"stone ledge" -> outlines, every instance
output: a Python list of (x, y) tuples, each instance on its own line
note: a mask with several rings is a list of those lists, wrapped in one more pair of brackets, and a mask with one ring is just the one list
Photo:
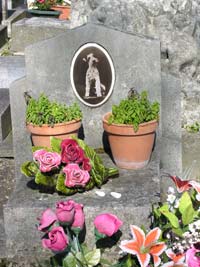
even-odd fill
[[(35, 228), (35, 224), (38, 223), (37, 218), (46, 207), (54, 207), (55, 202), (64, 198), (72, 198), (76, 201), (84, 204), (85, 208), (87, 232), (87, 240), (91, 240), (93, 233), (93, 219), (97, 214), (105, 212), (111, 212), (119, 216), (124, 222), (122, 230), (124, 234), (128, 239), (129, 228), (129, 224), (139, 224), (137, 225), (147, 224), (151, 203), (159, 200), (158, 193), (160, 192), (159, 177), (158, 179), (159, 161), (154, 154), (152, 160), (148, 166), (144, 169), (134, 171), (120, 170), (120, 178), (116, 178), (109, 181), (101, 189), (107, 194), (103, 199), (95, 194), (95, 189), (84, 193), (75, 195), (70, 197), (60, 196), (56, 194), (51, 194), (39, 193), (38, 190), (34, 190), (27, 187), (27, 179), (23, 175), (17, 185), (15, 190), (4, 209), (4, 216), (5, 228), (7, 239), (7, 247), (8, 257), (19, 256), (30, 256), (34, 257), (41, 256), (41, 251), (40, 234)], [(118, 192), (122, 194), (122, 198), (118, 199), (113, 198), (109, 193), (113, 191)], [(103, 157), (107, 165), (113, 165), (110, 159), (106, 154)], [(29, 186), (32, 184), (29, 181)]]

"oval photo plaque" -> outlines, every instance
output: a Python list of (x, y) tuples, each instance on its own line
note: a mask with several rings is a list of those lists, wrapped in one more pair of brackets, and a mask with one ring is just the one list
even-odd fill
[(76, 52), (72, 60), (70, 73), (70, 77), (73, 90), (80, 101), (86, 105), (92, 107), (96, 107), (101, 105), (107, 101), (111, 94), (113, 90), (115, 79), (115, 72), (112, 60), (110, 56), (106, 50), (101, 46), (95, 43), (87, 43), (80, 47)]

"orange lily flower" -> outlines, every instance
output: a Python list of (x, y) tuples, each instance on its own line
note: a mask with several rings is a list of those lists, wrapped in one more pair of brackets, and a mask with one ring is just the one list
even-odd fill
[(187, 266), (184, 263), (185, 259), (185, 255), (183, 254), (176, 254), (171, 250), (173, 249), (168, 249), (168, 251), (167, 249), (165, 253), (167, 254), (167, 255), (172, 261), (169, 262), (164, 264), (162, 267), (182, 267)]
[(166, 248), (166, 246), (164, 242), (158, 242), (158, 240), (161, 234), (161, 230), (158, 227), (153, 229), (145, 236), (145, 234), (143, 230), (138, 227), (134, 225), (130, 226), (133, 239), (134, 240), (127, 241), (129, 240), (122, 241), (120, 245), (120, 247), (123, 251), (131, 254), (136, 255), (141, 267), (147, 267), (150, 261), (151, 256), (153, 257), (154, 265), (156, 267), (160, 264), (161, 260), (158, 256), (163, 253), (163, 252)]

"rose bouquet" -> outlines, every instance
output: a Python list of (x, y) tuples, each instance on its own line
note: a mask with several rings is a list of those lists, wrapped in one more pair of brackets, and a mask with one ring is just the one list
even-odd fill
[(75, 267), (86, 267), (101, 266), (102, 262), (106, 262), (101, 258), (102, 252), (99, 241), (99, 240), (107, 238), (113, 240), (115, 244), (117, 240), (116, 238), (118, 231), (122, 224), (122, 221), (118, 219), (115, 215), (108, 213), (98, 215), (94, 220), (95, 231), (94, 231), (96, 239), (95, 244), (93, 248), (89, 248), (85, 245), (80, 236), (85, 226), (85, 216), (83, 210), (83, 205), (75, 202), (72, 199), (67, 201), (62, 201), (57, 203), (55, 212), (48, 208), (42, 214), (38, 228), (38, 230), (45, 233), (42, 239), (42, 245), (43, 247), (51, 250), (54, 254), (51, 258), (51, 262), (54, 266)]
[(59, 139), (51, 137), (51, 148), (33, 147), (33, 161), (24, 162), (21, 167), (21, 172), (28, 177), (35, 177), (36, 184), (39, 184), (47, 187), (54, 188), (58, 191), (66, 195), (69, 195), (91, 189), (95, 186), (99, 187), (108, 180), (109, 177), (117, 175), (119, 171), (115, 168), (106, 168), (103, 164), (101, 159), (93, 149), (87, 145), (86, 145), (84, 141), (74, 137), (66, 139), (62, 141)]
[[(83, 244), (79, 244), (78, 237), (84, 223), (82, 205), (76, 203), (72, 200), (57, 203), (55, 215), (49, 208), (43, 214), (38, 229), (43, 231), (49, 229), (42, 242), (44, 247), (50, 248), (53, 252), (68, 249), (62, 258), (62, 262), (54, 266), (75, 267), (89, 267), (96, 266), (100, 267), (104, 266), (115, 267), (187, 267), (200, 267), (200, 210), (199, 206), (200, 196), (200, 184), (192, 180), (188, 181), (184, 181), (175, 176), (168, 176), (175, 182), (177, 193), (174, 188), (170, 187), (168, 191), (167, 201), (164, 203), (158, 203), (153, 205), (151, 216), (151, 228), (148, 232), (144, 227), (139, 228), (137, 225), (130, 225), (130, 229), (132, 240), (122, 240), (118, 247), (121, 249), (122, 257), (113, 265), (106, 260), (101, 260), (101, 251), (96, 243), (97, 247), (90, 250)], [(115, 215), (106, 213), (97, 216), (94, 221), (96, 241), (101, 240), (100, 244), (103, 244), (105, 237), (113, 237), (119, 229), (122, 223)], [(58, 228), (65, 224), (70, 224), (72, 235), (75, 234), (76, 238), (68, 237), (59, 238), (66, 232)], [(62, 240), (62, 245), (54, 243), (55, 239), (59, 241)], [(69, 245), (72, 240), (74, 245)]]

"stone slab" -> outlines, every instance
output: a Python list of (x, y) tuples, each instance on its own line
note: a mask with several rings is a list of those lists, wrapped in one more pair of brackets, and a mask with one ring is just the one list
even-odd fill
[(161, 167), (167, 172), (172, 173), (177, 175), (181, 175), (182, 171), (182, 157), (181, 159), (182, 151), (182, 143), (181, 120), (181, 85), (180, 80), (173, 76), (162, 73), (162, 89), (161, 94), (162, 98), (161, 105), (162, 132), (161, 158)]
[(190, 133), (183, 129), (182, 131), (183, 147), (182, 146), (183, 154), (183, 174), (185, 177), (185, 179), (191, 179), (200, 178), (200, 164), (199, 166), (200, 158), (199, 150), (200, 148), (200, 133)]
[(10, 111), (9, 94), (9, 90), (7, 89), (1, 89), (0, 92), (0, 144), (6, 138), (11, 130), (11, 116)]
[(3, 88), (9, 88), (10, 85), (13, 81), (18, 79), (24, 76), (25, 74), (25, 61), (23, 56), (7, 56), (3, 57), (4, 56), (0, 57), (0, 91), (2, 87)]
[(25, 18), (12, 24), (12, 32), (11, 49), (12, 51), (23, 52), (26, 46), (37, 42), (43, 40), (56, 36), (64, 32), (65, 30), (70, 28), (70, 22), (68, 21), (61, 20), (50, 18), (37, 17), (33, 17), (31, 18)]
[(14, 157), (13, 148), (12, 132), (10, 132), (6, 138), (0, 143), (0, 158), (12, 158)]
[(0, 47), (2, 47), (6, 42), (8, 37), (7, 34), (7, 27), (2, 25), (0, 25)]
[[(63, 34), (48, 40), (43, 41), (28, 47), (25, 50), (27, 81), (28, 88), (34, 96), (38, 96), (42, 90), (53, 99), (69, 104), (76, 100), (79, 103), (83, 112), (83, 125), (85, 138), (86, 142), (95, 147), (102, 147), (102, 116), (111, 109), (112, 104), (118, 104), (121, 99), (127, 97), (128, 91), (133, 87), (140, 91), (145, 89), (149, 91), (150, 99), (160, 101), (161, 97), (160, 51), (160, 44), (158, 40), (143, 37), (125, 33), (102, 26), (93, 24), (88, 24), (79, 28), (68, 30)], [(70, 69), (73, 56), (80, 46), (91, 41), (102, 45), (112, 58), (116, 74), (114, 89), (111, 96), (107, 102), (97, 108), (88, 107), (81, 103), (75, 95), (72, 88), (70, 80)], [(162, 123), (160, 120), (160, 128)]]
[[(31, 188), (27, 187), (27, 183), (31, 186), (30, 180), (23, 176), (20, 177), (21, 180), (18, 184), (8, 203), (4, 209), (4, 214), (5, 228), (7, 239), (7, 257), (16, 256), (43, 257), (48, 254), (41, 248), (40, 233), (36, 230), (37, 218), (45, 208), (55, 206), (55, 202), (63, 199), (67, 199), (71, 198), (80, 203), (84, 203), (84, 210), (86, 215), (87, 239), (90, 245), (93, 238), (93, 221), (96, 215), (105, 212), (110, 212), (115, 214), (125, 222), (122, 228), (124, 234), (123, 239), (129, 237), (129, 225), (133, 224), (149, 226), (148, 216), (150, 211), (151, 203), (159, 200), (158, 195), (160, 191), (158, 175), (159, 164), (159, 160), (154, 157), (158, 153), (154, 153), (151, 163), (145, 169), (134, 171), (120, 170), (120, 174), (119, 178), (111, 179), (107, 184), (103, 185), (101, 190), (107, 193), (103, 199), (95, 194), (95, 189), (82, 194), (78, 194), (68, 197), (60, 196), (56, 194), (51, 194), (39, 193), (37, 189), (33, 191), (33, 183)], [(107, 166), (113, 166), (113, 164), (105, 153), (102, 157)], [(120, 199), (113, 198), (109, 193), (113, 191), (123, 194)]]

